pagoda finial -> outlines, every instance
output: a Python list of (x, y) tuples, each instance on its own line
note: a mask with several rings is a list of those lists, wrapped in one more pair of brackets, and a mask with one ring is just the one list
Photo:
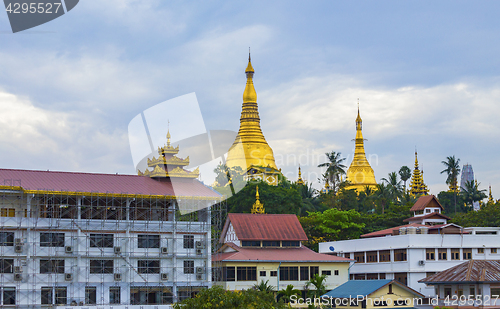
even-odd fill
[(258, 185), (256, 188), (256, 200), (252, 207), (251, 212), (253, 214), (264, 214), (265, 212), (263, 205), (260, 201), (259, 198)]
[(428, 193), (428, 189), (424, 182), (423, 177), (423, 170), (420, 170), (419, 167), (417, 152), (416, 147), (415, 150), (415, 166), (411, 179), (410, 189), (411, 187), (410, 194), (414, 196), (415, 196)]
[(296, 183), (300, 185), (304, 185), (304, 183), (301, 177), (301, 169), (299, 164), (298, 175), (298, 179)]

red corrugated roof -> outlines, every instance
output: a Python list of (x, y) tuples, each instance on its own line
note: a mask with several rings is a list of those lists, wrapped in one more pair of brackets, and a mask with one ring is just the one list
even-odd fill
[(308, 239), (296, 215), (288, 214), (245, 214), (229, 213), (221, 237), (221, 241), (222, 243), (230, 223), (232, 225), (239, 240), (279, 240), (302, 241), (308, 240)]
[(448, 220), (452, 220), (449, 217), (440, 213), (429, 213), (429, 214), (422, 216), (417, 216), (409, 218), (403, 220), (403, 222), (407, 222), (413, 220), (420, 219), (418, 220), (422, 219), (431, 218), (429, 217), (437, 216)]
[(432, 201), (434, 200), (437, 205), (443, 210), (444, 209), (443, 206), (442, 206), (434, 195), (428, 195), (424, 196), (421, 196), (415, 203), (410, 210), (411, 211), (419, 211), (424, 210), (427, 205)]
[(233, 244), (231, 248), (237, 250), (236, 252), (218, 253), (212, 256), (212, 261), (216, 262), (220, 261), (233, 262), (238, 261), (247, 262), (251, 261), (266, 262), (264, 261), (275, 262), (285, 261), (294, 262), (349, 262), (353, 260), (342, 257), (318, 253), (313, 251), (306, 247), (292, 248), (242, 248)]
[(470, 260), (466, 262), (430, 276), (420, 280), (418, 282), (431, 283), (451, 283), (458, 282), (456, 283), (471, 282), (500, 282), (500, 260)]
[(28, 191), (52, 191), (94, 193), (101, 194), (155, 195), (185, 197), (201, 197), (220, 198), (220, 195), (196, 180), (175, 180), (173, 183), (169, 181), (158, 181), (146, 176), (109, 174), (84, 173), (68, 172), (27, 170), (0, 169), (0, 186), (18, 186)]
[(411, 223), (413, 224), (404, 225), (386, 229), (378, 231), (373, 232), (359, 236), (362, 238), (379, 237), (380, 237), (388, 235), (392, 235), (392, 232), (401, 228), (408, 227), (424, 227), (427, 225), (424, 225), (416, 223)]

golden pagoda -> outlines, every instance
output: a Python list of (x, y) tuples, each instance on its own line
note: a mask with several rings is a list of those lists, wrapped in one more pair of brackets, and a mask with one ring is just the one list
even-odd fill
[(489, 205), (493, 205), (495, 202), (493, 198), (491, 188), (491, 184), (489, 187), (489, 193), (488, 200), (487, 204)]
[(356, 120), (356, 129), (355, 148), (353, 160), (347, 172), (347, 176), (346, 180), (350, 182), (348, 189), (355, 189), (358, 193), (365, 190), (366, 185), (374, 189), (377, 184), (375, 179), (374, 172), (366, 158), (364, 147), (364, 141), (362, 133), (362, 120), (360, 116), (359, 107), (359, 102), (358, 104), (358, 114)]
[(189, 165), (189, 157), (182, 159), (177, 157), (176, 155), (179, 151), (179, 146), (173, 147), (170, 142), (171, 135), (168, 130), (167, 135), (167, 144), (162, 147), (158, 147), (158, 158), (154, 157), (152, 159), (148, 158), (147, 160), (147, 164), (151, 171), (147, 168), (144, 172), (138, 171), (138, 175), (143, 176), (147, 176), (161, 180), (163, 178), (181, 178), (194, 179), (199, 177), (199, 168), (197, 168), (191, 172), (184, 169), (183, 167)]
[(428, 189), (424, 182), (423, 177), (423, 170), (422, 173), (419, 169), (417, 154), (417, 151), (415, 151), (415, 167), (411, 178), (410, 191), (409, 191), (411, 195), (415, 196), (420, 195), (425, 195), (428, 193)]
[(257, 95), (253, 83), (254, 70), (251, 63), (250, 53), (249, 55), (248, 65), (245, 71), (247, 80), (245, 89), (243, 95), (243, 100), (239, 131), (233, 144), (229, 150), (226, 165), (231, 168), (234, 167), (240, 167), (246, 175), (246, 179), (256, 179), (265, 181), (272, 185), (277, 185), (281, 172), (277, 168), (272, 149), (268, 144), (261, 130), (260, 123), (257, 100)]
[(304, 182), (302, 178), (301, 177), (301, 169), (299, 165), (298, 176), (298, 178), (296, 183), (299, 185), (304, 185)]
[(256, 186), (256, 201), (253, 205), (251, 211), (252, 214), (265, 214), (265, 211), (263, 205), (260, 201), (259, 199), (258, 186)]

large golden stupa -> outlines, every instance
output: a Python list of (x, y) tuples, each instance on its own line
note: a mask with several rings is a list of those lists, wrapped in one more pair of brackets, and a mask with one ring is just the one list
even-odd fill
[(360, 116), (359, 109), (358, 105), (358, 114), (356, 120), (356, 127), (355, 150), (353, 160), (347, 172), (347, 181), (350, 181), (349, 189), (355, 189), (358, 193), (365, 190), (365, 187), (368, 186), (375, 190), (377, 184), (375, 179), (374, 172), (366, 158), (364, 147), (364, 141), (362, 133), (362, 120)]
[(281, 173), (277, 168), (272, 149), (268, 144), (262, 132), (260, 125), (260, 120), (257, 101), (257, 95), (253, 83), (254, 70), (251, 63), (251, 59), (249, 54), (248, 66), (245, 71), (247, 80), (245, 89), (243, 95), (243, 102), (240, 120), (240, 127), (235, 140), (228, 152), (226, 163), (227, 167), (240, 167), (247, 177), (247, 179), (259, 179), (273, 185), (277, 185)]

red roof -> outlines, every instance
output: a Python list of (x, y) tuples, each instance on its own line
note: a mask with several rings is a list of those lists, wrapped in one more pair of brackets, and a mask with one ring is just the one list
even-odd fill
[(224, 243), (224, 237), (231, 223), (239, 240), (274, 240), (297, 241), (307, 241), (308, 239), (296, 215), (288, 214), (249, 214), (229, 213), (222, 232), (220, 241)]
[(252, 261), (265, 262), (278, 262), (282, 261), (299, 262), (349, 262), (353, 260), (342, 257), (317, 253), (306, 247), (290, 248), (242, 248), (230, 243), (226, 244), (237, 252), (218, 253), (212, 256), (212, 262), (224, 261), (239, 262), (237, 261), (246, 262)]
[(409, 227), (426, 227), (426, 225), (424, 225), (416, 223), (411, 223), (413, 224), (404, 225), (386, 229), (378, 231), (373, 232), (359, 236), (362, 238), (379, 237), (380, 237), (388, 235), (392, 235), (393, 231), (399, 230), (400, 228)]
[(423, 216), (416, 216), (409, 218), (403, 220), (403, 222), (408, 222), (410, 221), (419, 219), (420, 220), (426, 219), (431, 217), (436, 216), (449, 220), (451, 220), (451, 218), (447, 217), (447, 216), (440, 213), (434, 212), (435, 213), (430, 213)]
[[(419, 211), (424, 210), (426, 206), (435, 207), (437, 206), (440, 207), (442, 211), (444, 209), (437, 199), (434, 195), (428, 195), (424, 196), (421, 196), (415, 203), (410, 210), (411, 211)], [(436, 205), (427, 205), (432, 202)]]
[(172, 196), (183, 197), (197, 197), (220, 198), (220, 195), (196, 180), (189, 180), (189, 179), (171, 182), (170, 180), (158, 181), (146, 176), (109, 174), (84, 173), (28, 170), (0, 169), (0, 186), (15, 187), (21, 187), (23, 190), (35, 193), (42, 191), (63, 192), (70, 192), (74, 194), (85, 193), (89, 194), (122, 195)]

